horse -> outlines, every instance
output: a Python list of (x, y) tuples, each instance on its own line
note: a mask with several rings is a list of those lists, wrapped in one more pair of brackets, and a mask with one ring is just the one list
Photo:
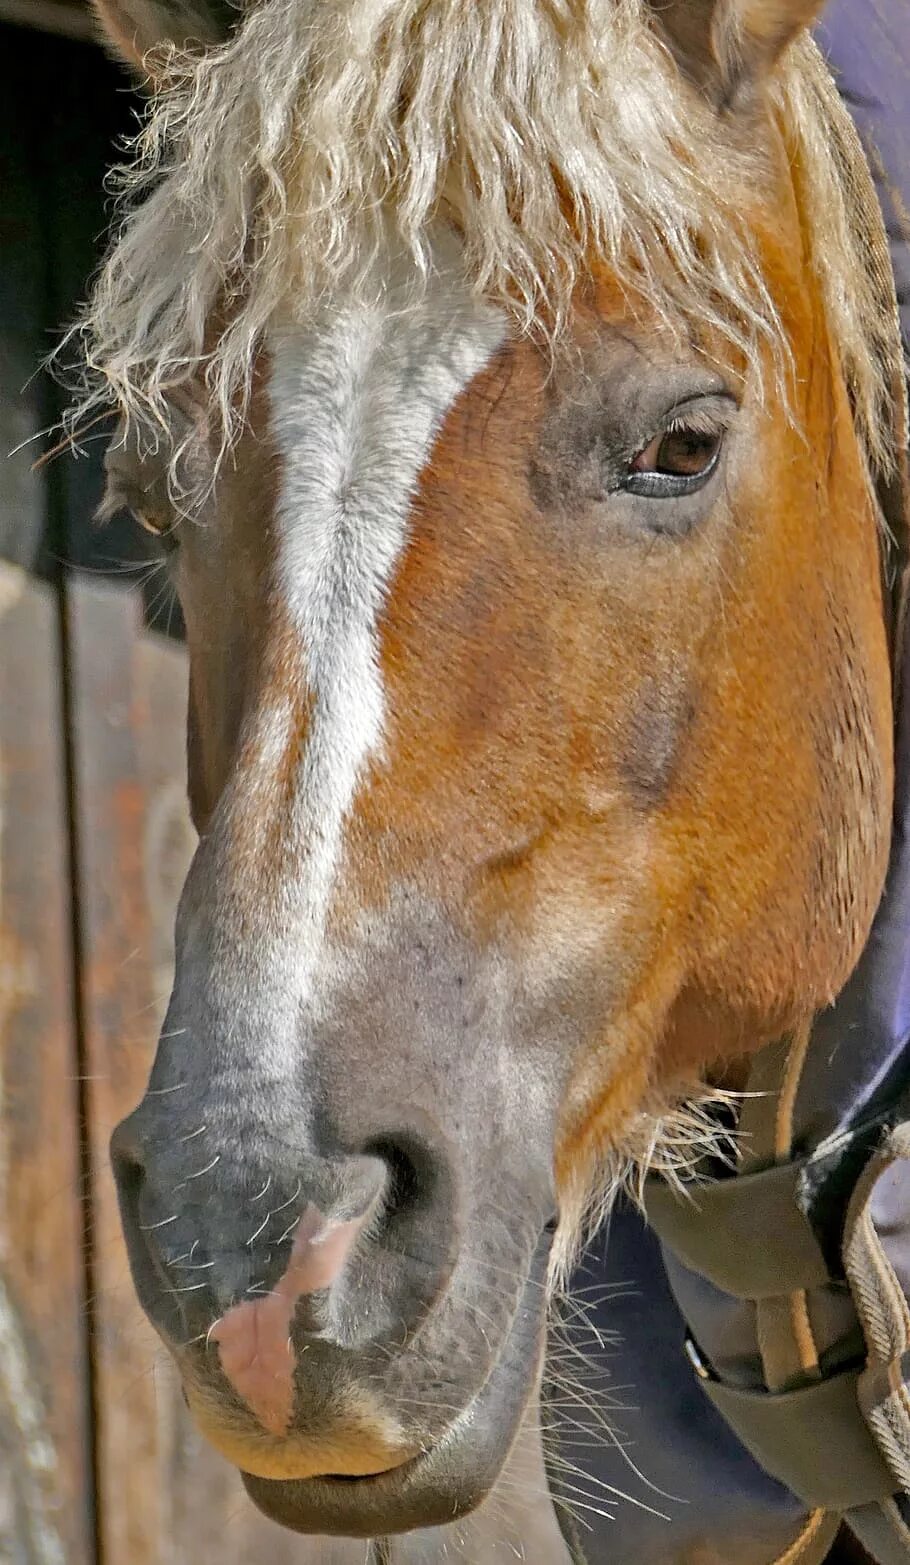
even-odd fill
[[(893, 397), (900, 370), (870, 179), (851, 126), (809, 34), (820, 0), (250, 0), (93, 0), (107, 39), (146, 81), (150, 107), (120, 177), (126, 208), (78, 329), (85, 372), (73, 422), (115, 411), (102, 517), (125, 507), (161, 541), (183, 609), (189, 652), (188, 789), (199, 843), (177, 911), (175, 982), (146, 1094), (111, 1142), (126, 1244), (139, 1300), (177, 1363), (190, 1413), (267, 1515), (307, 1535), (386, 1540), (370, 1558), (440, 1559), (453, 1529), (487, 1517), (469, 1558), (498, 1559), (495, 1502), (544, 1480), (541, 1393), (550, 1305), (616, 1193), (656, 1167), (672, 1178), (728, 1134), (750, 1055), (780, 1036), (800, 1037), (843, 987), (865, 945), (886, 875), (893, 799), (891, 615), (879, 489), (894, 471)], [(526, 1557), (553, 1562), (566, 1554), (544, 1491)]]

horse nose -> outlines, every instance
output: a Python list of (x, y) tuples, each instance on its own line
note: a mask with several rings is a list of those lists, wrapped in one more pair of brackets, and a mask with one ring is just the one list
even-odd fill
[(224, 1375), (264, 1426), (278, 1433), (289, 1416), (297, 1351), (315, 1338), (338, 1349), (408, 1334), (444, 1290), (456, 1253), (454, 1184), (447, 1154), (407, 1132), (372, 1140), (365, 1150), (326, 1156), (300, 1149), (300, 1137), (221, 1129), (220, 1136), (184, 1134), (150, 1105), (142, 1106), (113, 1133), (111, 1152), (131, 1266), (141, 1303), (167, 1339), (216, 1346)]
[[(294, 1151), (292, 1138), (256, 1138), (239, 1130), (232, 1135), (182, 1136), (140, 1108), (117, 1127), (111, 1141), (111, 1155), (125, 1226), (134, 1239), (137, 1234), (162, 1276), (179, 1269), (197, 1270), (210, 1298), (220, 1310), (228, 1309), (255, 1287), (293, 1277), (297, 1294), (314, 1294), (333, 1287), (361, 1231), (381, 1206), (390, 1177), (387, 1163), (375, 1154), (322, 1156), (309, 1151)], [(192, 1258), (174, 1257), (190, 1241)]]

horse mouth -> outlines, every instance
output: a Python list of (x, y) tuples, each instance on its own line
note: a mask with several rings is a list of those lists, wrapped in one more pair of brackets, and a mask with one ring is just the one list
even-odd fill
[[(431, 1523), (423, 1520), (423, 1507), (418, 1498), (424, 1489), (435, 1451), (420, 1454), (400, 1466), (379, 1473), (359, 1476), (334, 1474), (303, 1480), (270, 1480), (243, 1473), (243, 1481), (256, 1506), (270, 1519), (300, 1533), (315, 1533), (355, 1537), (373, 1537), (379, 1532), (396, 1532)], [(455, 1520), (450, 1505), (446, 1509), (446, 1520)]]
[(502, 1350), (484, 1384), (435, 1445), (393, 1468), (365, 1476), (327, 1475), (300, 1480), (266, 1479), (243, 1472), (243, 1482), (253, 1502), (270, 1519), (298, 1533), (368, 1538), (451, 1524), (475, 1509), (492, 1490), (513, 1445), (541, 1372), (546, 1316), (542, 1283), (550, 1243), (540, 1245)]

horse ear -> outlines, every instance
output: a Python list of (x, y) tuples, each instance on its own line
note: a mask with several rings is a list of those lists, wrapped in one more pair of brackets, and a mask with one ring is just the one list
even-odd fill
[(683, 72), (693, 80), (718, 109), (733, 109), (748, 99), (764, 78), (770, 75), (782, 52), (800, 30), (811, 25), (823, 8), (824, 0), (652, 0), (655, 21)]
[(171, 44), (182, 47), (193, 42), (208, 45), (220, 42), (227, 36), (232, 18), (236, 20), (236, 9), (226, 0), (93, 0), (93, 5), (105, 38), (120, 57), (132, 66), (147, 72), (146, 55), (157, 46)]

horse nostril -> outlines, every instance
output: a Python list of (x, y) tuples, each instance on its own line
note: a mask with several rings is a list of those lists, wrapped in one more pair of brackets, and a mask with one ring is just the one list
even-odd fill
[(447, 1154), (415, 1136), (405, 1132), (379, 1137), (363, 1150), (385, 1164), (386, 1183), (380, 1218), (382, 1234), (394, 1242), (396, 1236), (406, 1248), (413, 1238), (429, 1229), (434, 1235), (433, 1249), (437, 1248), (440, 1229), (450, 1228), (454, 1218), (455, 1198), (452, 1168)]
[(135, 1138), (129, 1134), (129, 1123), (128, 1119), (117, 1126), (111, 1138), (109, 1149), (109, 1156), (123, 1222), (127, 1235), (138, 1223), (140, 1193), (144, 1175), (144, 1168), (138, 1153)]
[(109, 1145), (109, 1156), (114, 1173), (119, 1185), (121, 1177), (126, 1177), (130, 1166), (141, 1171), (142, 1162), (136, 1112), (119, 1122), (112, 1132)]
[(175, 1238), (175, 1225), (164, 1220), (171, 1214), (155, 1214), (147, 1219), (144, 1208), (148, 1200), (145, 1166), (136, 1155), (136, 1142), (120, 1125), (112, 1138), (110, 1154), (116, 1185), (122, 1225), (132, 1277), (140, 1300), (155, 1324), (169, 1336), (181, 1333), (181, 1312), (159, 1239), (164, 1235)]
[(379, 1136), (364, 1149), (383, 1162), (387, 1175), (383, 1203), (368, 1234), (374, 1246), (369, 1261), (386, 1269), (385, 1300), (391, 1315), (397, 1316), (394, 1329), (400, 1331), (403, 1321), (413, 1328), (444, 1290), (458, 1251), (460, 1229), (454, 1162), (447, 1149), (406, 1131)]
[(370, 1154), (381, 1159), (389, 1171), (384, 1206), (386, 1222), (394, 1219), (397, 1214), (406, 1212), (416, 1204), (421, 1197), (420, 1175), (413, 1156), (407, 1148), (391, 1140), (380, 1140), (367, 1149)]
[[(110, 1150), (133, 1277), (144, 1307), (165, 1335), (217, 1344), (223, 1370), (277, 1423), (286, 1413), (288, 1340), (308, 1336), (346, 1348), (415, 1329), (445, 1289), (457, 1253), (459, 1228), (454, 1160), (433, 1127), (386, 1130), (358, 1149), (302, 1149), (289, 1159), (284, 1144), (272, 1158), (242, 1161), (222, 1138), (199, 1149), (191, 1139), (163, 1133), (160, 1121), (139, 1111), (117, 1128)], [(276, 1385), (253, 1383), (248, 1373), (249, 1345), (259, 1331), (281, 1369)]]

